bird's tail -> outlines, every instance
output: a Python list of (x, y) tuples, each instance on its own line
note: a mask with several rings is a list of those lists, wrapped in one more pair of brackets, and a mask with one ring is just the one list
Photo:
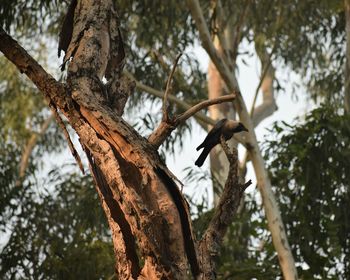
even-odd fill
[(204, 141), (203, 143), (199, 145), (196, 149), (197, 151), (204, 147)]
[(195, 165), (199, 167), (201, 167), (202, 166), (210, 151), (210, 149), (208, 150), (209, 149), (204, 149), (198, 158), (195, 162)]

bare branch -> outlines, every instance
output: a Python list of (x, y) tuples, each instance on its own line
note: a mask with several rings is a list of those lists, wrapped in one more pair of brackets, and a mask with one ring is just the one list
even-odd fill
[(244, 7), (235, 28), (233, 43), (233, 55), (232, 60), (235, 61), (238, 53), (238, 47), (241, 40), (241, 35), (243, 27), (244, 22), (246, 18), (246, 15), (249, 9), (248, 10), (251, 0), (246, 0)]
[(162, 109), (163, 113), (163, 121), (167, 121), (169, 120), (168, 109), (168, 104), (167, 106), (168, 98), (169, 93), (170, 95), (171, 87), (171, 83), (179, 60), (182, 55), (182, 53), (180, 53), (176, 58), (171, 72), (168, 78), (167, 82), (166, 87), (163, 98), (163, 105)]
[(181, 123), (185, 121), (189, 118), (194, 115), (199, 111), (203, 109), (213, 105), (218, 104), (225, 102), (232, 101), (235, 99), (236, 95), (234, 94), (230, 95), (226, 95), (213, 99), (206, 100), (192, 107), (182, 114), (177, 117), (176, 120), (177, 122)]
[[(129, 72), (125, 70), (124, 73), (127, 76), (131, 79), (135, 81), (136, 85), (136, 88), (157, 97), (162, 98), (164, 97), (164, 93), (160, 91), (146, 85), (136, 80), (136, 78)], [(216, 121), (210, 118), (204, 114), (200, 112), (197, 112), (194, 117), (203, 125), (201, 126), (210, 125), (215, 125)], [(180, 108), (184, 110), (188, 110), (193, 106), (182, 100), (170, 94), (168, 96), (169, 101), (173, 102), (174, 103)]]
[(70, 138), (70, 136), (64, 123), (56, 108), (52, 106), (50, 106), (50, 108), (59, 126), (62, 130), (65, 137), (68, 143), (68, 146), (79, 167), (79, 168), (83, 174), (85, 174), (84, 169), (82, 164), (81, 159), (78, 153), (75, 148), (73, 143)]
[(192, 107), (182, 114), (170, 121), (170, 120), (166, 121), (162, 120), (160, 124), (152, 133), (148, 138), (149, 142), (157, 149), (165, 140), (177, 126), (185, 121), (190, 117), (200, 110), (212, 105), (218, 104), (224, 102), (232, 101), (236, 96), (234, 95), (229, 95), (227, 96), (223, 96), (215, 99), (209, 100), (204, 101)]
[(246, 184), (239, 184), (237, 169), (237, 164), (238, 160), (236, 148), (233, 148), (233, 152), (231, 153), (223, 137), (220, 138), (222, 147), (225, 152), (230, 164), (229, 172), (222, 195), (220, 198), (219, 202), (212, 219), (209, 224), (199, 244), (199, 250), (201, 253), (201, 259), (203, 271), (202, 271), (204, 279), (217, 279), (213, 273), (215, 270), (215, 259), (218, 254), (223, 238), (226, 233), (228, 227), (232, 222), (235, 214), (238, 208), (245, 189), (252, 183), (250, 179)]

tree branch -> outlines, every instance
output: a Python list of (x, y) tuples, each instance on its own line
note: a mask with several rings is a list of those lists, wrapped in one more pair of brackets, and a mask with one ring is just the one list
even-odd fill
[(171, 120), (166, 121), (162, 120), (160, 124), (152, 133), (148, 138), (149, 142), (157, 149), (165, 140), (178, 125), (182, 123), (202, 109), (212, 105), (219, 104), (225, 102), (232, 101), (237, 96), (233, 95), (229, 95), (227, 96), (223, 96), (215, 99), (209, 100), (204, 101), (188, 109), (187, 111)]
[[(136, 87), (138, 89), (157, 97), (162, 98), (163, 98), (164, 94), (164, 93), (160, 91), (146, 85), (136, 80), (136, 78), (129, 72), (125, 70), (124, 69), (124, 74), (130, 79), (135, 81)], [(203, 128), (206, 129), (206, 126), (209, 125), (213, 126), (216, 124), (217, 120), (215, 120), (198, 111), (194, 114), (194, 117)], [(182, 100), (173, 95), (169, 94), (168, 97), (169, 100), (174, 103), (180, 108), (184, 110), (188, 110), (192, 108), (193, 106)], [(245, 139), (240, 135), (235, 134), (234, 139), (243, 145), (245, 145)]]
[(83, 173), (81, 161), (79, 156), (75, 149), (73, 144), (70, 139), (69, 135), (63, 122), (57, 111), (57, 107), (64, 108), (68, 106), (68, 95), (64, 85), (58, 82), (39, 65), (19, 44), (0, 27), (0, 50), (11, 62), (15, 64), (21, 73), (25, 73), (33, 82), (44, 95), (44, 97), (63, 132), (68, 142), (69, 147), (80, 168)]
[(230, 95), (226, 95), (213, 99), (206, 100), (201, 102), (202, 103), (197, 104), (189, 109), (185, 112), (179, 115), (176, 119), (176, 120), (178, 123), (182, 123), (192, 116), (196, 114), (199, 111), (212, 105), (219, 104), (224, 102), (233, 101), (236, 97), (235, 93)]
[(225, 152), (230, 165), (229, 172), (225, 185), (224, 190), (221, 196), (212, 219), (209, 224), (199, 244), (199, 252), (201, 252), (201, 259), (203, 270), (203, 279), (216, 279), (214, 272), (215, 270), (215, 260), (217, 256), (224, 236), (228, 227), (232, 222), (235, 214), (239, 206), (241, 199), (246, 188), (252, 184), (251, 180), (244, 184), (239, 184), (237, 168), (238, 162), (237, 150), (234, 146), (232, 154), (222, 135), (221, 140), (222, 147)]
[(167, 122), (169, 119), (168, 104), (168, 95), (170, 94), (171, 88), (171, 83), (179, 60), (182, 55), (181, 52), (176, 58), (171, 72), (168, 78), (167, 82), (166, 87), (163, 98), (163, 105), (162, 109), (163, 113), (163, 117), (162, 120)]

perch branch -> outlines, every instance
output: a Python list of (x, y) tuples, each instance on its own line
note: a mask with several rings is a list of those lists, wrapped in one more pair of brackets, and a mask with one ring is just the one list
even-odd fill
[(194, 115), (199, 111), (203, 109), (213, 105), (218, 104), (225, 102), (232, 101), (234, 100), (236, 96), (235, 94), (230, 94), (232, 95), (225, 95), (218, 98), (206, 100), (201, 102), (202, 103), (197, 104), (189, 109), (188, 110), (177, 117), (176, 120), (179, 123), (181, 123), (185, 121), (189, 118)]
[(223, 137), (221, 137), (221, 144), (229, 162), (229, 172), (222, 195), (216, 208), (212, 219), (209, 224), (199, 244), (199, 252), (201, 252), (201, 259), (203, 271), (202, 271), (204, 279), (215, 279), (214, 270), (215, 272), (215, 259), (217, 256), (224, 236), (228, 227), (232, 222), (235, 214), (239, 206), (241, 199), (246, 188), (252, 184), (251, 180), (250, 180), (244, 184), (239, 183), (237, 170), (238, 162), (237, 152), (236, 148), (233, 148), (233, 152), (231, 152)]
[(182, 114), (176, 117), (172, 120), (165, 121), (163, 120), (157, 128), (151, 134), (148, 139), (151, 144), (156, 148), (158, 148), (179, 124), (182, 123), (202, 109), (203, 109), (209, 106), (217, 104), (234, 100), (236, 96), (234, 94), (232, 95), (224, 96), (214, 99), (204, 101), (190, 108)]

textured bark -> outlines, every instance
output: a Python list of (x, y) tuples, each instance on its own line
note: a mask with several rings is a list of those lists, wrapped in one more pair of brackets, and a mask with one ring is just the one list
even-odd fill
[[(108, 60), (119, 45), (105, 44), (108, 35), (118, 34), (117, 25), (109, 20), (118, 20), (113, 10), (111, 1), (79, 1), (75, 11), (73, 35), (66, 54), (66, 60), (72, 59), (68, 67), (68, 85), (57, 82), (2, 30), (0, 32), (0, 50), (24, 73), (32, 80), (43, 93), (48, 104), (54, 104), (56, 109), (61, 111), (76, 132), (88, 156), (91, 168), (111, 230), (116, 254), (116, 271), (119, 279), (186, 279), (190, 266), (194, 275), (199, 275), (199, 270), (189, 215), (188, 207), (170, 173), (150, 143), (119, 117), (120, 113), (109, 101), (105, 88), (100, 79), (106, 71)], [(124, 98), (118, 99), (119, 87), (115, 93), (117, 102), (125, 103)], [(125, 84), (124, 89), (132, 88)], [(115, 77), (120, 81), (120, 77)]]
[(350, 1), (348, 0), (344, 0), (345, 11), (346, 25), (346, 56), (345, 77), (345, 87), (344, 104), (345, 110), (348, 114), (350, 111)]
[(199, 32), (200, 39), (204, 48), (215, 65), (227, 87), (230, 91), (237, 92), (237, 97), (234, 104), (241, 121), (248, 128), (249, 132), (244, 144), (248, 149), (253, 165), (257, 180), (258, 186), (262, 199), (264, 208), (268, 223), (268, 226), (272, 236), (272, 240), (279, 259), (280, 266), (285, 279), (290, 280), (294, 280), (298, 278), (294, 260), (287, 238), (283, 222), (280, 213), (277, 202), (271, 188), (271, 184), (259, 146), (255, 134), (253, 122), (249, 114), (242, 96), (240, 93), (238, 83), (235, 76), (231, 72), (224, 59), (221, 58), (219, 53), (212, 42), (198, 0), (187, 0), (188, 5)]

